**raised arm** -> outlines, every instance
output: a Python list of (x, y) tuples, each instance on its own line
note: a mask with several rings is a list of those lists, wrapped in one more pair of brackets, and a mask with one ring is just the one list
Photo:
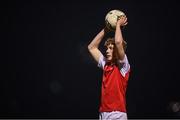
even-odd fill
[(95, 60), (98, 64), (99, 59), (102, 54), (98, 48), (100, 43), (102, 40), (105, 34), (105, 29), (102, 29), (91, 42), (88, 46), (88, 49), (92, 56)]
[(115, 44), (117, 48), (118, 54), (119, 59), (122, 60), (124, 59), (125, 53), (123, 46), (123, 38), (121, 30), (121, 26), (125, 26), (127, 23), (127, 18), (124, 16), (120, 18), (117, 22), (115, 33)]

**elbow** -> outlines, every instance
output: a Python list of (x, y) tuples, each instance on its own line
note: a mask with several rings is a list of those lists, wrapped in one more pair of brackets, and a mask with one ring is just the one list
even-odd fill
[(88, 49), (89, 51), (93, 49), (94, 48), (90, 45), (88, 45)]
[(88, 44), (88, 50), (92, 49), (91, 48), (90, 44), (89, 46)]
[(117, 44), (117, 45), (122, 43), (122, 39), (121, 41), (120, 37), (115, 37), (115, 44)]
[(122, 42), (117, 40), (115, 40), (115, 44), (118, 45), (122, 44)]
[(89, 52), (90, 51), (98, 48), (98, 46), (93, 44), (89, 44), (88, 47)]

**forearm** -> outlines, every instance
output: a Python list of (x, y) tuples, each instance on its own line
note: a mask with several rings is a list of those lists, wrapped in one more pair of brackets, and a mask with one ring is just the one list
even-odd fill
[(125, 54), (123, 46), (122, 42), (123, 44), (123, 39), (122, 32), (120, 26), (121, 25), (117, 25), (116, 27), (115, 36), (115, 43), (118, 53), (119, 59), (122, 60), (124, 59)]
[(123, 39), (121, 28), (119, 24), (117, 24), (115, 34), (115, 43), (118, 44), (122, 45)]
[(100, 43), (102, 40), (105, 34), (105, 33), (104, 29), (102, 29), (91, 42), (88, 46), (88, 49), (98, 48)]

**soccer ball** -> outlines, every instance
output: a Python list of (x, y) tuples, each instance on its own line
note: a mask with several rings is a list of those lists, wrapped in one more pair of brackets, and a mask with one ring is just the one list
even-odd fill
[(105, 23), (106, 27), (110, 30), (115, 30), (117, 21), (121, 16), (125, 16), (125, 13), (119, 10), (113, 10), (109, 11), (106, 15), (105, 19)]

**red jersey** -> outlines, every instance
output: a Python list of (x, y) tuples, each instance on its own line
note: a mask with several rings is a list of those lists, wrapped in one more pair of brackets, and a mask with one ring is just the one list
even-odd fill
[(108, 112), (115, 111), (126, 112), (126, 98), (125, 100), (126, 95), (126, 91), (129, 75), (130, 70), (130, 66), (127, 59), (126, 54), (125, 57), (123, 61), (119, 61), (119, 65), (107, 65), (106, 63), (106, 59), (102, 56), (99, 61), (99, 67), (102, 67), (103, 69), (103, 76), (101, 92), (101, 101), (99, 111), (102, 112)]

